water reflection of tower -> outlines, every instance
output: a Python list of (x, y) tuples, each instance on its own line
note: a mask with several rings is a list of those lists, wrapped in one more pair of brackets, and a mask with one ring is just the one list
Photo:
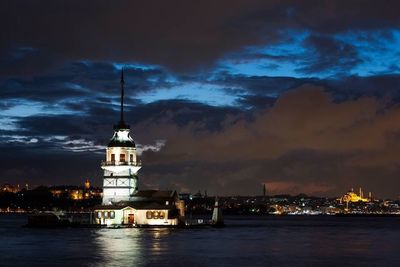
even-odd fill
[(94, 258), (94, 265), (107, 266), (143, 266), (146, 261), (144, 255), (144, 251), (143, 241), (146, 233), (139, 231), (132, 231), (132, 229), (118, 229), (118, 231), (112, 230), (97, 231), (95, 235), (93, 235), (93, 242), (94, 252), (98, 257)]
[(102, 169), (104, 170), (103, 189), (103, 204), (111, 204), (120, 201), (127, 201), (131, 200), (131, 196), (138, 191), (138, 180), (137, 173), (141, 167), (137, 159), (135, 143), (132, 138), (130, 132), (130, 125), (125, 124), (123, 114), (124, 102), (124, 82), (123, 69), (121, 72), (121, 93), (120, 116), (120, 120), (118, 124), (114, 126), (114, 133), (110, 141), (106, 150), (106, 161), (102, 161)]

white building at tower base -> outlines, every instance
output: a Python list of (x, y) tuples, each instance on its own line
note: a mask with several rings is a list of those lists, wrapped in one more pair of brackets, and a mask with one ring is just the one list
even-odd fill
[(177, 226), (184, 223), (184, 201), (178, 199), (177, 191), (168, 191), (149, 190), (145, 191), (140, 191), (136, 193), (137, 201), (122, 202), (112, 205), (106, 205), (98, 206), (95, 211), (95, 223), (97, 224), (111, 226), (132, 226), (136, 227), (157, 226)]

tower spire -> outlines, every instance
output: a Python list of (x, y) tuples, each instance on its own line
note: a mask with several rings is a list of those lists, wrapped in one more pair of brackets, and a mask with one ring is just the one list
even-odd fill
[(120, 82), (121, 92), (121, 105), (120, 122), (122, 126), (124, 124), (123, 111), (123, 106), (124, 102), (123, 104), (124, 96), (124, 70), (122, 67), (121, 72), (121, 78)]
[(124, 68), (121, 69), (120, 88), (121, 92), (120, 107), (120, 120), (117, 125), (114, 125), (114, 129), (128, 129), (130, 128), (129, 125), (125, 124), (124, 119), (124, 86), (125, 82), (124, 81)]

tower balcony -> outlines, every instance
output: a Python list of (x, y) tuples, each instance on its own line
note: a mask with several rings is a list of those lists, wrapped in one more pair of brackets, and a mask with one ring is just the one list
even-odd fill
[(141, 166), (141, 162), (139, 161), (133, 162), (135, 161), (102, 161), (101, 164), (101, 166), (135, 166), (139, 167)]

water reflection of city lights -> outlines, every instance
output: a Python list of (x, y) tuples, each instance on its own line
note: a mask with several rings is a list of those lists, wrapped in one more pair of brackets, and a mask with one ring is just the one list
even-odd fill
[(99, 251), (100, 258), (96, 259), (92, 266), (98, 266), (99, 264), (102, 266), (139, 266), (149, 262), (149, 259), (155, 259), (148, 256), (160, 256), (171, 250), (169, 237), (173, 230), (168, 228), (151, 228), (146, 229), (132, 228), (127, 228), (125, 229), (97, 229), (93, 230), (94, 241), (95, 249)]
[(119, 266), (131, 266), (140, 265), (143, 260), (143, 249), (141, 241), (142, 235), (140, 229), (126, 228), (128, 229), (103, 229), (96, 231), (95, 236), (95, 241), (98, 248), (101, 252), (100, 254), (102, 258), (100, 262), (104, 266), (115, 266), (116, 264)]
[(168, 251), (168, 242), (165, 241), (165, 237), (166, 237), (171, 233), (171, 229), (163, 228), (157, 228), (152, 230), (152, 240), (150, 250), (151, 248), (150, 253), (154, 256), (158, 255), (157, 256), (161, 255), (166, 251)]
[(158, 239), (164, 236), (166, 236), (170, 234), (171, 230), (172, 229), (164, 228), (155, 228), (152, 230), (153, 236), (154, 239)]

